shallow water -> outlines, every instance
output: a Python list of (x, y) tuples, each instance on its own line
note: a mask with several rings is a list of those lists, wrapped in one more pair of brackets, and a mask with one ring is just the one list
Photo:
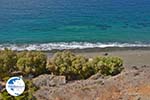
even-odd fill
[[(0, 48), (7, 47), (19, 49), (27, 48), (34, 49), (43, 48), (47, 49), (56, 47), (55, 49), (63, 48), (85, 47), (102, 47), (111, 45), (114, 46), (118, 46), (118, 44), (122, 46), (127, 45), (125, 46), (141, 45), (145, 44), (145, 46), (149, 46), (150, 42), (150, 0), (58, 0), (1, 0), (0, 3)], [(54, 45), (59, 44), (58, 47)], [(20, 44), (22, 45), (20, 48)]]

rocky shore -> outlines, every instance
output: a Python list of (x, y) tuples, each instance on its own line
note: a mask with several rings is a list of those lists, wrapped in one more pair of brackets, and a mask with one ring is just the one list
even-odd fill
[[(142, 66), (140, 67), (134, 66), (129, 69), (127, 68), (121, 73), (115, 76), (111, 77), (103, 77), (97, 74), (90, 77), (89, 79), (85, 80), (78, 80), (70, 82), (67, 82), (63, 76), (59, 76), (43, 75), (33, 79), (33, 83), (37, 85), (37, 86), (41, 88), (33, 94), (39, 100), (149, 100), (150, 96), (150, 67), (148, 66)], [(39, 82), (39, 80), (43, 80)], [(43, 78), (46, 77), (48, 78)]]
[[(29, 96), (30, 94), (32, 98), (36, 98), (38, 100), (150, 100), (150, 59), (150, 50), (143, 50), (139, 49), (141, 50), (122, 50), (106, 51), (102, 51), (96, 50), (98, 51), (78, 52), (80, 51), (75, 52), (75, 54), (87, 57), (87, 58), (91, 59), (96, 56), (103, 56), (107, 57), (111, 56), (115, 56), (119, 57), (123, 59), (123, 65), (124, 69), (121, 72), (121, 73), (114, 76), (102, 76), (105, 74), (100, 74), (98, 73), (87, 78), (80, 80), (68, 80), (67, 77), (61, 75), (57, 76), (55, 76), (59, 74), (47, 73), (49, 72), (38, 75), (35, 77), (28, 77), (31, 75), (25, 75), (27, 76), (23, 78), (26, 82), (26, 85), (27, 89), (22, 96), (26, 97), (31, 97)], [(4, 100), (1, 97), (6, 96), (3, 98), (14, 98), (14, 99), (11, 100), (16, 100), (14, 97), (12, 97), (8, 94), (7, 93), (5, 89), (6, 80), (0, 78), (0, 92), (1, 96), (0, 96), (0, 100)], [(13, 76), (17, 75), (22, 75), (22, 72), (18, 71), (16, 71), (12, 73)], [(46, 52), (48, 58), (52, 58), (52, 56), (53, 52)], [(31, 99), (27, 98), (27, 100)]]

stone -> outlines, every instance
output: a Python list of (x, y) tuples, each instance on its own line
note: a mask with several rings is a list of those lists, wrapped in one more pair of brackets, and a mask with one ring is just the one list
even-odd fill
[(98, 74), (93, 75), (88, 79), (92, 80), (96, 80), (103, 77), (102, 76), (100, 73), (96, 73)]
[(49, 87), (57, 86), (66, 84), (66, 77), (64, 76), (59, 76), (51, 75), (43, 74), (45, 75), (41, 75), (33, 79), (32, 81), (35, 86), (40, 87), (46, 86)]

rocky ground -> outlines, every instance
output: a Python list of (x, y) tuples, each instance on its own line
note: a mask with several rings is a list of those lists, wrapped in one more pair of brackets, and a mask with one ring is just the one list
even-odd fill
[(150, 68), (149, 66), (145, 66), (139, 67), (133, 66), (133, 67), (129, 69), (125, 69), (123, 72), (118, 75), (111, 77), (103, 77), (98, 74), (93, 76), (86, 80), (80, 80), (68, 82), (66, 81), (64, 76), (60, 76), (44, 75), (38, 77), (34, 79), (33, 78), (33, 83), (40, 88), (39, 90), (35, 92), (34, 96), (39, 100), (150, 100)]

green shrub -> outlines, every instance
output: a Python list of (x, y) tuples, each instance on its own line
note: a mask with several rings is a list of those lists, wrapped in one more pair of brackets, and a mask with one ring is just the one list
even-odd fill
[(63, 52), (59, 52), (54, 55), (48, 62), (47, 69), (48, 67), (48, 70), (54, 74), (59, 75), (63, 75), (67, 76), (68, 79), (79, 79), (83, 78), (82, 79), (86, 78), (90, 75), (92, 74), (90, 72), (91, 68), (88, 64), (88, 59), (82, 56), (76, 55), (72, 53), (69, 51), (65, 51)]
[(14, 71), (16, 67), (17, 57), (16, 53), (13, 51), (6, 49), (1, 51), (0, 52), (0, 77), (2, 78), (9, 75), (10, 73), (10, 72)]
[(46, 70), (46, 65), (47, 59), (46, 55), (40, 52), (25, 51), (25, 52), (18, 53), (17, 57), (18, 56), (17, 66), (18, 70), (24, 72), (24, 74), (28, 75), (29, 74), (38, 75), (44, 73)]
[(78, 56), (78, 54), (72, 62), (73, 73), (74, 71), (75, 75), (79, 75), (79, 78), (84, 79), (85, 79), (94, 74), (94, 71), (90, 63), (89, 64), (89, 59), (86, 58), (82, 56)]
[(64, 52), (59, 52), (54, 55), (48, 62), (47, 67), (50, 72), (57, 75), (63, 75), (67, 76), (68, 79), (85, 79), (89, 77), (94, 74), (98, 73), (98, 72), (102, 74), (103, 75), (115, 75), (119, 73), (120, 73), (123, 68), (123, 62), (120, 58), (116, 57), (96, 57), (91, 60), (82, 56), (76, 55), (68, 51), (62, 51)]
[(96, 57), (91, 60), (89, 60), (89, 59), (79, 55), (76, 55), (69, 51), (65, 51), (56, 53), (52, 58), (47, 61), (47, 57), (44, 53), (40, 52), (27, 51), (21, 52), (16, 53), (16, 52), (7, 49), (3, 51), (0, 51), (0, 79), (1, 79), (7, 76), (10, 76), (12, 71), (20, 71), (26, 75), (35, 75), (33, 76), (39, 75), (43, 73), (47, 73), (47, 69), (52, 73), (56, 75), (64, 75), (69, 79), (85, 79), (98, 72), (99, 72), (103, 75), (115, 75), (121, 72), (123, 68), (123, 62), (120, 58), (116, 57), (105, 57), (107, 56), (101, 57)]
[(74, 73), (72, 71), (72, 60), (75, 59), (75, 55), (69, 52), (65, 51), (66, 52), (58, 52), (55, 54), (54, 55), (48, 62), (47, 67), (49, 71), (56, 75), (64, 75), (68, 77), (71, 77)]
[(91, 61), (93, 68), (94, 66), (95, 72), (95, 73), (99, 72), (104, 75), (115, 75), (121, 72), (123, 68), (123, 60), (118, 57), (95, 57), (94, 59), (93, 57), (92, 63)]

